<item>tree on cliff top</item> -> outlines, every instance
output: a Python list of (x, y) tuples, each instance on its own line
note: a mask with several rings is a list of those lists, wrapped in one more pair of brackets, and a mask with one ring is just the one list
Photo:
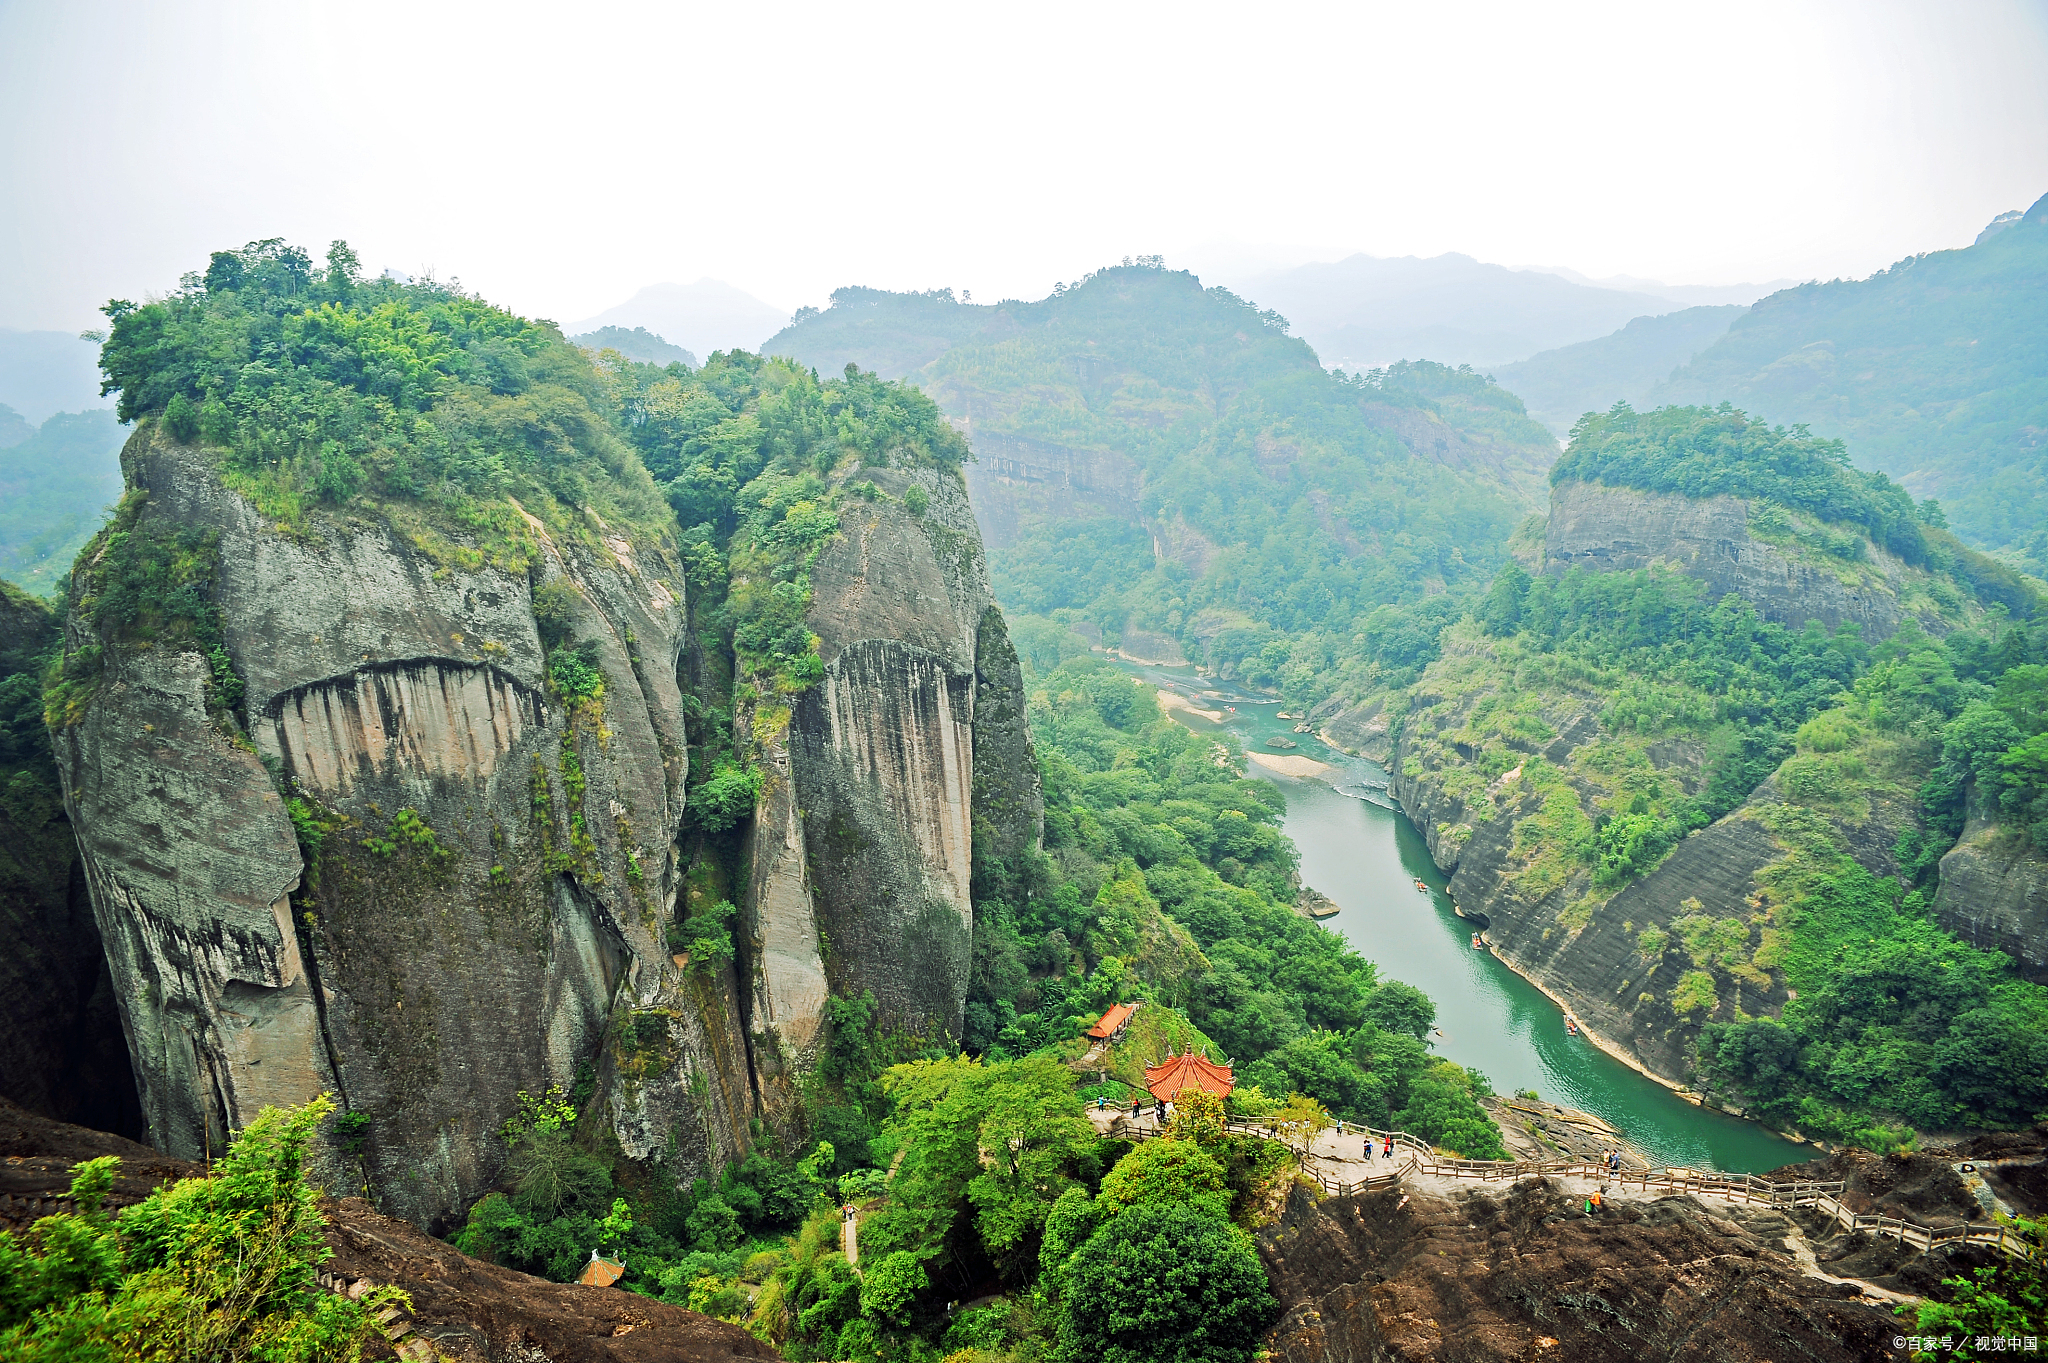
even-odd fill
[(565, 341), (553, 324), (519, 318), (447, 283), (363, 280), (347, 244), (335, 242), (321, 271), (303, 250), (273, 239), (214, 254), (204, 274), (187, 275), (171, 295), (143, 306), (116, 299), (103, 308), (112, 323), (101, 353), (104, 393), (118, 393), (121, 420), (156, 419), (175, 440), (203, 445), (226, 480), (276, 520), (297, 527), (313, 510), (373, 499), (483, 543), (487, 555), (520, 567), (531, 554), (531, 537), (511, 498), (545, 521), (575, 527), (557, 508), (591, 509), (620, 528), (657, 535), (671, 533), (661, 501), (630, 446), (615, 433), (606, 386), (586, 354)]
[(1577, 480), (1704, 498), (1723, 495), (1774, 501), (1809, 513), (1824, 521), (1854, 526), (1909, 563), (1926, 564), (1930, 556), (1924, 525), (1935, 513), (1916, 506), (1910, 494), (1882, 474), (1865, 474), (1851, 467), (1843, 442), (1810, 436), (1803, 428), (1773, 428), (1723, 403), (1718, 408), (1670, 407), (1639, 414), (1623, 402), (1604, 413), (1586, 413), (1572, 429), (1569, 447), (1551, 471), (1552, 485)]

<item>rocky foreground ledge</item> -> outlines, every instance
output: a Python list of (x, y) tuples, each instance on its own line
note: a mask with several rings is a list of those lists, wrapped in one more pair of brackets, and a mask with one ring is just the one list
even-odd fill
[[(458, 1363), (657, 1363), (723, 1363), (744, 1359), (775, 1359), (776, 1352), (740, 1328), (686, 1309), (616, 1289), (561, 1284), (478, 1261), (355, 1198), (322, 1201), (333, 1256), (322, 1268), (323, 1281), (400, 1287), (410, 1295), (414, 1310), (386, 1326), (397, 1340), (374, 1340), (364, 1356), (374, 1359), (409, 1357), (400, 1350), (416, 1339), (431, 1344), (434, 1356)], [(202, 1165), (169, 1157), (117, 1136), (48, 1120), (0, 1098), (0, 1228), (21, 1231), (39, 1217), (65, 1210), (71, 1165), (103, 1154), (121, 1157), (123, 1167), (107, 1204), (115, 1208), (140, 1201), (159, 1185), (205, 1172)]]

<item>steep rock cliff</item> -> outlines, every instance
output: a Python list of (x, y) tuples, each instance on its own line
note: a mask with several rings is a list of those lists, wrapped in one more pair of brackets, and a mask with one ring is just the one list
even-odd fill
[[(1831, 629), (1847, 622), (1859, 626), (1867, 642), (1890, 636), (1906, 613), (1915, 614), (1929, 631), (1942, 632), (1944, 615), (1964, 604), (1953, 588), (1848, 532), (1832, 532), (1809, 518), (1774, 507), (1760, 524), (1750, 503), (1734, 496), (1697, 498), (1569, 480), (1552, 487), (1543, 571), (1559, 575), (1575, 565), (1602, 571), (1638, 569), (1661, 563), (1704, 583), (1715, 598), (1732, 593), (1751, 603), (1763, 617), (1797, 628), (1815, 618)], [(1821, 543), (1836, 543), (1855, 557), (1799, 551), (1801, 535)]]
[(0, 1095), (48, 1117), (139, 1135), (140, 1115), (114, 997), (42, 719), (41, 665), (61, 636), (61, 622), (49, 606), (0, 581)]
[[(751, 1010), (764, 1097), (772, 1109), (787, 1110), (775, 1097), (814, 1057), (828, 995), (873, 992), (882, 1026), (934, 1036), (959, 1036), (971, 954), (975, 856), (1014, 857), (1040, 838), (1043, 810), (1027, 731), (1020, 669), (988, 587), (982, 545), (962, 480), (956, 474), (872, 468), (859, 471), (882, 495), (840, 502), (840, 533), (824, 547), (810, 573), (809, 626), (817, 636), (825, 675), (786, 705), (761, 698), (740, 719), (762, 751), (768, 779), (749, 840), (746, 920), (753, 967)], [(924, 493), (921, 513), (906, 505), (913, 487)]]
[[(708, 1035), (737, 1029), (734, 991), (687, 981), (666, 950), (686, 756), (677, 684), (682, 573), (667, 545), (629, 540), (594, 517), (550, 530), (530, 517), (532, 564), (508, 571), (460, 544), (440, 561), (381, 517), (323, 518), (310, 536), (281, 533), (220, 481), (204, 451), (174, 443), (146, 421), (123, 452), (137, 534), (205, 533), (218, 545), (213, 591), (224, 651), (242, 686), (247, 739), (221, 718), (220, 668), (196, 649), (109, 647), (92, 697), (58, 736), (60, 767), (155, 1146), (182, 1158), (202, 1154), (266, 1104), (299, 1102), (326, 1088), (370, 1122), (356, 1159), (330, 1151), (336, 1183), (369, 1186), (387, 1209), (428, 1226), (457, 1214), (495, 1178), (504, 1148), (496, 1133), (521, 1091), (598, 1086), (621, 1149), (639, 1159), (671, 1148), (680, 1167), (707, 1171), (742, 1147), (751, 1106), (743, 1063)], [(603, 694), (571, 703), (550, 689), (532, 594), (550, 583), (566, 637), (595, 659)], [(75, 585), (72, 648), (87, 646), (91, 611)], [(310, 875), (281, 788), (319, 851)]]
[(1955, 847), (1941, 859), (1936, 910), (1943, 925), (1974, 945), (2007, 953), (2025, 978), (2048, 984), (2048, 857), (2026, 839), (1981, 817), (1971, 817)]
[[(1875, 875), (1895, 875), (1899, 835), (1923, 832), (1917, 792), (1939, 754), (1920, 738), (1871, 732), (1850, 720), (1832, 731), (1826, 752), (1802, 749), (1724, 818), (1681, 839), (1663, 859), (1603, 885), (1585, 848), (1606, 820), (1699, 794), (1713, 772), (1712, 746), (1727, 735), (1687, 713), (1712, 711), (1711, 696), (1688, 702), (1675, 679), (1639, 677), (1521, 648), (1468, 623), (1445, 632), (1440, 656), (1391, 718), (1377, 696), (1352, 707), (1325, 702), (1324, 732), (1375, 757), (1399, 734), (1387, 757), (1393, 793), (1421, 829), (1457, 903), (1502, 958), (1574, 1012), (1623, 1057), (1674, 1083), (1688, 1079), (1698, 1031), (1710, 1020), (1778, 1014), (1790, 996), (1779, 964), (1784, 936), (1772, 883), (1796, 855), (1847, 853)], [(1780, 625), (1854, 625), (1866, 640), (1893, 632), (1909, 615), (1937, 634), (1968, 617), (1971, 606), (1950, 580), (1901, 562), (1874, 545), (1772, 506), (1760, 512), (1737, 497), (1696, 499), (1571, 481), (1555, 486), (1543, 560), (1549, 573), (1670, 568), (1704, 584), (1710, 600), (1731, 593)]]

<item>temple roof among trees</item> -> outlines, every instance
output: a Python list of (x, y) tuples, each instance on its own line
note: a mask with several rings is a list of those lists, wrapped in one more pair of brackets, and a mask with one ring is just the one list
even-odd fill
[(1230, 1066), (1220, 1065), (1191, 1051), (1177, 1056), (1170, 1055), (1161, 1065), (1146, 1067), (1145, 1077), (1147, 1088), (1157, 1100), (1170, 1101), (1184, 1089), (1195, 1088), (1226, 1098), (1233, 1089), (1233, 1071)]

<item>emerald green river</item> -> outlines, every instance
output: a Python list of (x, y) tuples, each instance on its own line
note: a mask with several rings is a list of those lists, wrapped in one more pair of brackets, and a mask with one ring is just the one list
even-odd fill
[[(1171, 715), (1199, 732), (1232, 731), (1250, 752), (1309, 758), (1336, 768), (1314, 780), (1290, 777), (1250, 764), (1250, 774), (1272, 778), (1288, 798), (1284, 828), (1300, 850), (1302, 879), (1342, 907), (1324, 922), (1389, 977), (1423, 989), (1438, 1005), (1438, 1053), (1484, 1073), (1497, 1092), (1535, 1089), (1544, 1099), (1598, 1115), (1657, 1162), (1755, 1173), (1813, 1157), (1816, 1152), (1744, 1120), (1695, 1106), (1596, 1048), (1582, 1036), (1568, 1036), (1560, 1008), (1489, 952), (1471, 948), (1472, 926), (1455, 915), (1450, 897), (1417, 829), (1387, 798), (1385, 772), (1368, 761), (1347, 757), (1276, 717), (1282, 705), (1197, 676), (1192, 668), (1118, 663), (1126, 672), (1225, 715), (1220, 723), (1180, 708)], [(1278, 751), (1267, 742), (1276, 738), (1299, 746)], [(1415, 888), (1417, 877), (1430, 887), (1426, 895)]]

